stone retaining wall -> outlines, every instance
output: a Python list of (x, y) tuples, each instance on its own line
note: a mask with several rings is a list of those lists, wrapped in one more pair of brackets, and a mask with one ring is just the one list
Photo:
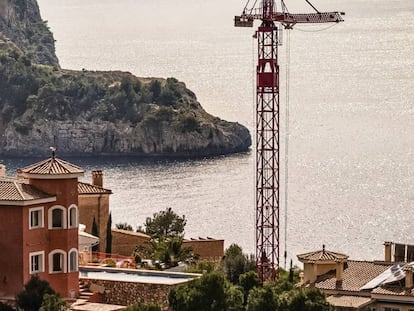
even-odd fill
[(100, 286), (104, 288), (103, 293), (99, 295), (102, 303), (120, 305), (126, 306), (138, 303), (151, 303), (159, 305), (163, 311), (171, 311), (168, 305), (168, 294), (170, 289), (176, 285), (154, 284), (131, 282), (125, 282), (105, 280), (89, 279), (82, 279), (82, 280), (96, 287)]

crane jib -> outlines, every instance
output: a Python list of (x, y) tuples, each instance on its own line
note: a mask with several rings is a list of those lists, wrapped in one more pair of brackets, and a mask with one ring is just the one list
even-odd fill
[(253, 27), (253, 20), (265, 20), (279, 22), (283, 24), (312, 23), (337, 23), (343, 21), (342, 15), (346, 14), (342, 12), (329, 12), (296, 14), (275, 12), (269, 18), (264, 18), (262, 14), (243, 14), (239, 16), (235, 16), (234, 21), (236, 27)]

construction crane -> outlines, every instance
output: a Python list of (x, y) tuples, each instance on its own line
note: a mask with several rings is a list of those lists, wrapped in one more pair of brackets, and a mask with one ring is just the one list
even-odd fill
[(258, 55), (256, 71), (256, 210), (255, 224), (256, 228), (255, 244), (256, 268), (260, 278), (263, 281), (276, 279), (278, 275), (280, 243), (279, 238), (279, 219), (280, 213), (279, 198), (280, 186), (279, 173), (280, 165), (279, 160), (280, 140), (279, 117), (280, 108), (279, 95), (279, 79), (278, 46), (280, 45), (279, 30), (283, 28), (292, 29), (295, 24), (336, 23), (344, 21), (341, 16), (345, 13), (333, 12), (319, 12), (309, 1), (305, 0), (316, 12), (304, 14), (290, 14), (283, 0), (280, 5), (281, 11), (277, 11), (275, 0), (263, 0), (257, 5), (258, 0), (248, 9), (249, 1), (240, 16), (235, 16), (234, 21), (236, 27), (253, 27), (254, 20), (262, 21), (254, 36), (258, 41)]

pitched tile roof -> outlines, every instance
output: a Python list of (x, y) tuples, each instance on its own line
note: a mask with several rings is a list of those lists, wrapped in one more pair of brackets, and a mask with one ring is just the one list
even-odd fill
[(112, 194), (112, 191), (99, 186), (94, 185), (82, 182), (78, 182), (78, 192), (80, 195), (85, 194)]
[(414, 289), (412, 288), (407, 289), (402, 286), (383, 285), (372, 290), (372, 293), (375, 294), (389, 295), (396, 296), (414, 296)]
[(28, 184), (24, 180), (9, 178), (0, 178), (0, 205), (28, 205), (32, 203), (37, 200), (41, 200), (52, 201), (56, 200), (55, 196), (49, 195)]
[(326, 297), (328, 302), (336, 307), (351, 308), (360, 308), (370, 304), (373, 300), (369, 297), (349, 296), (335, 295), (334, 295)]
[(52, 175), (56, 176), (67, 175), (71, 175), (82, 176), (84, 172), (81, 168), (75, 165), (65, 161), (52, 156), (51, 158), (41, 161), (26, 167), (18, 170), (18, 173), (24, 176), (33, 175), (41, 175), (48, 176)]
[(323, 275), (318, 277), (314, 284), (318, 288), (324, 290), (331, 290), (340, 289), (344, 291), (352, 291), (359, 292), (361, 287), (380, 274), (389, 268), (394, 264), (391, 263), (362, 261), (348, 260), (345, 264), (342, 284), (341, 285), (341, 289), (337, 287), (335, 271), (331, 271)]
[(325, 248), (323, 245), (323, 249), (318, 251), (311, 252), (297, 255), (298, 259), (302, 262), (306, 262), (310, 263), (318, 261), (345, 261), (348, 257), (347, 255), (340, 253), (325, 250)]

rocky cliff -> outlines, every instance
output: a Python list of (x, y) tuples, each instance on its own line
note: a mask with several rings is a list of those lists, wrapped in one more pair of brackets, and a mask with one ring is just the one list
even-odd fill
[(223, 122), (219, 124), (212, 122), (203, 122), (198, 131), (181, 132), (173, 127), (167, 122), (161, 122), (155, 127), (146, 127), (141, 124), (135, 125), (123, 122), (95, 121), (62, 121), (50, 122), (46, 120), (40, 120), (35, 122), (28, 134), (23, 134), (17, 131), (16, 127), (10, 126), (5, 130), (1, 145), (2, 153), (12, 156), (39, 155), (47, 156), (50, 152), (48, 146), (56, 146), (60, 154), (67, 155), (132, 155), (143, 156), (147, 155), (162, 156), (201, 156), (222, 154), (243, 151), (250, 145), (248, 131), (243, 127), (234, 123)]
[(48, 155), (50, 146), (56, 146), (60, 155), (98, 155), (107, 154), (171, 156), (199, 156), (224, 154), (248, 150), (251, 144), (251, 138), (247, 129), (238, 123), (228, 122), (210, 115), (202, 108), (194, 93), (187, 89), (183, 83), (173, 78), (139, 78), (129, 73), (116, 71), (106, 72), (60, 70), (54, 51), (54, 39), (46, 25), (40, 18), (39, 9), (35, 0), (0, 0), (0, 154), (14, 156)]
[(41, 18), (39, 8), (36, 0), (0, 0), (0, 33), (7, 37), (23, 51), (36, 63), (55, 66), (59, 66), (58, 60), (55, 54), (54, 38), (46, 23)]

